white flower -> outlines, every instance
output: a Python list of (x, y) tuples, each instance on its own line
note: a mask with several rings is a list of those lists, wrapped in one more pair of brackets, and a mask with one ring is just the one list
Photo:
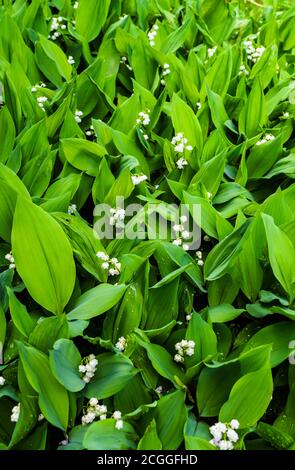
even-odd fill
[(178, 238), (174, 240), (173, 241), (172, 243), (177, 246), (181, 246), (182, 244), (182, 239), (180, 238)]
[(198, 110), (200, 110), (202, 106), (201, 107), (201, 102), (197, 102), (196, 105)]
[(45, 103), (48, 99), (48, 98), (44, 96), (39, 96), (41, 97), (37, 97), (37, 102), (40, 103)]
[(184, 362), (184, 358), (179, 354), (176, 354), (174, 357), (175, 362), (181, 363)]
[(186, 355), (188, 356), (192, 356), (194, 353), (194, 349), (192, 348), (188, 348), (186, 351)]
[(185, 223), (189, 220), (188, 219), (186, 215), (182, 215), (181, 217), (180, 215), (180, 221), (181, 223)]
[(185, 239), (189, 239), (190, 237), (190, 232), (189, 232), (186, 230), (185, 229), (182, 233), (182, 238)]
[(77, 9), (79, 5), (79, 2), (77, 1), (76, 0), (73, 6), (74, 9)]
[(157, 24), (156, 24), (152, 26), (151, 30), (147, 34), (150, 45), (150, 46), (154, 46), (155, 45), (155, 41), (154, 40), (157, 34), (157, 32), (159, 28)]
[(235, 419), (232, 419), (230, 423), (231, 428), (234, 429), (239, 429), (240, 425), (239, 421)]
[(149, 113), (150, 115), (150, 110), (146, 110), (145, 112), (143, 111), (139, 112), (138, 117), (136, 120), (136, 123), (144, 126), (148, 126), (150, 122), (150, 118)]
[(85, 383), (89, 383), (90, 381), (94, 376), (97, 368), (98, 362), (94, 355), (92, 354), (83, 359), (84, 364), (80, 364), (78, 368), (79, 371), (81, 375), (85, 374), (82, 378), (82, 379)]
[(106, 414), (102, 414), (101, 416), (100, 414), (100, 420), (103, 420), (107, 419), (107, 415)]
[(193, 149), (194, 148), (190, 145), (186, 146), (186, 148), (187, 151), (192, 151)]
[(284, 112), (282, 117), (285, 119), (288, 119), (290, 115), (289, 116), (289, 112)]
[(218, 445), (219, 449), (222, 450), (231, 450), (233, 449), (233, 445), (230, 441), (222, 440), (221, 440)]
[(92, 398), (89, 400), (89, 404), (92, 406), (96, 406), (98, 403), (98, 402), (97, 398)]
[(171, 66), (167, 63), (164, 63), (163, 66), (164, 69), (169, 69), (170, 67)]
[(11, 419), (10, 417), (11, 421), (12, 422), (17, 422), (19, 418), (20, 412), (20, 403), (17, 404), (17, 405), (12, 408)]
[(101, 259), (105, 261), (108, 261), (109, 260), (109, 256), (106, 253), (102, 252), (97, 252), (96, 255), (99, 259)]
[(269, 134), (265, 134), (264, 138), (263, 138), (256, 142), (256, 146), (257, 144), (258, 146), (270, 141), (272, 141), (276, 138), (275, 137), (273, 134), (267, 133)]
[(104, 269), (109, 269), (109, 263), (107, 262), (103, 262), (101, 266), (103, 270)]
[(239, 69), (239, 75), (242, 75), (243, 74), (247, 76), (249, 75), (249, 73), (244, 64), (241, 64), (240, 68)]
[(138, 185), (144, 181), (147, 180), (147, 176), (145, 175), (132, 175), (131, 177), (133, 185)]
[(216, 52), (217, 48), (216, 46), (212, 48), (208, 48), (208, 57), (211, 58)]
[(160, 396), (163, 392), (163, 386), (159, 385), (161, 386), (159, 386), (155, 389), (156, 393), (158, 393)]
[(182, 246), (185, 251), (188, 251), (190, 248), (189, 244), (184, 243)]
[(77, 213), (77, 208), (76, 204), (70, 204), (68, 208), (68, 214), (72, 215), (73, 213), (74, 215), (76, 211)]
[(203, 255), (202, 251), (198, 250), (197, 252), (196, 250), (196, 256), (198, 259), (202, 259)]
[(146, 140), (146, 142), (149, 138), (150, 137), (146, 134), (143, 135), (144, 140)]
[(117, 420), (115, 426), (115, 428), (119, 430), (122, 429), (124, 424), (123, 425), (123, 420)]
[(2, 376), (0, 376), (0, 386), (4, 386), (5, 382), (5, 378)]
[(41, 412), (38, 416), (38, 422), (40, 422), (44, 420), (44, 416)]
[(35, 87), (34, 85), (31, 89), (31, 90), (33, 93), (37, 91), (36, 85)]
[(226, 433), (228, 438), (230, 441), (235, 443), (236, 442), (239, 440), (239, 436), (236, 431), (232, 429), (228, 429)]
[(119, 275), (120, 273), (118, 269), (110, 268), (109, 270), (109, 274), (112, 276)]
[(113, 414), (113, 418), (116, 420), (120, 420), (122, 416), (122, 413), (119, 411), (115, 411)]
[(203, 238), (205, 242), (209, 242), (211, 240), (209, 236), (207, 235), (206, 234)]
[(186, 316), (186, 321), (189, 322), (191, 320), (192, 316), (193, 315), (189, 314), (187, 315)]
[(123, 337), (120, 337), (115, 345), (116, 349), (117, 349), (122, 352), (126, 349), (127, 345), (127, 341), (125, 337), (121, 336)]
[(188, 165), (187, 159), (186, 161), (185, 159), (181, 157), (181, 158), (176, 161), (176, 166), (177, 164), (178, 169), (182, 169), (187, 165)]
[(79, 110), (76, 110), (75, 113), (75, 120), (77, 123), (81, 123), (82, 121), (81, 116), (82, 118), (83, 112)]

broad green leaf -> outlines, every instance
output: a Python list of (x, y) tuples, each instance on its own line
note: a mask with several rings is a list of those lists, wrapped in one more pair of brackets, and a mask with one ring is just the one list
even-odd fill
[(79, 367), (82, 361), (79, 351), (72, 341), (68, 339), (59, 339), (54, 343), (53, 348), (50, 352), (49, 357), (50, 366), (53, 374), (58, 381), (68, 390), (72, 392), (77, 392), (83, 389), (86, 383), (80, 378)]
[(64, 233), (56, 221), (49, 215), (36, 205), (20, 197), (17, 202), (13, 223), (12, 242), (13, 252), (17, 269), (27, 288), (31, 296), (46, 309), (56, 314), (61, 314), (71, 295), (74, 287), (75, 277), (75, 268), (71, 246)]
[(136, 449), (135, 441), (137, 437), (133, 427), (129, 423), (122, 421), (124, 422), (123, 429), (119, 430), (115, 428), (116, 421), (113, 419), (106, 419), (106, 420), (95, 422), (90, 425), (85, 434), (83, 441), (84, 448), (91, 450), (127, 450)]
[(20, 357), (28, 380), (39, 396), (39, 404), (41, 411), (48, 421), (55, 426), (64, 431), (67, 429), (69, 408), (68, 392), (57, 382), (50, 369), (48, 357), (43, 353), (32, 347), (26, 346), (19, 341), (18, 345)]
[(120, 301), (127, 287), (123, 284), (119, 285), (101, 284), (84, 293), (77, 301), (73, 309), (67, 315), (69, 320), (77, 319), (82, 320), (87, 320), (94, 317), (98, 316), (104, 313), (109, 310)]
[(245, 375), (237, 381), (230, 392), (229, 399), (225, 402), (220, 411), (219, 418), (222, 422), (228, 422), (232, 419), (238, 419), (241, 428), (254, 425), (264, 414), (272, 398), (273, 384), (271, 372), (269, 367), (265, 367), (255, 372), (251, 372)]
[(97, 371), (95, 376), (87, 386), (85, 393), (88, 398), (95, 396), (99, 399), (107, 398), (119, 392), (134, 376), (138, 371), (133, 365), (130, 359), (121, 354), (104, 353), (96, 357), (98, 361)]

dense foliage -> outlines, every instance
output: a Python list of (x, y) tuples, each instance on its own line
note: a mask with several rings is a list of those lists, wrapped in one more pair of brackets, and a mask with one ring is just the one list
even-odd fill
[[(295, 111), (295, 7), (293, 1), (259, 0), (78, 0), (7, 0), (0, 2), (0, 376), (0, 449), (213, 449), (295, 449), (295, 183), (294, 125)], [(105, 239), (92, 229), (100, 219), (93, 209), (101, 203), (110, 206), (109, 227), (127, 228), (113, 239)], [(172, 236), (161, 236), (161, 223), (150, 225), (148, 214), (155, 213), (172, 228)], [(134, 215), (116, 204), (119, 195), (126, 206), (138, 203), (142, 208)], [(189, 246), (189, 235), (197, 235), (200, 226), (200, 246)], [(144, 238), (132, 236), (134, 225), (146, 228)], [(189, 213), (178, 218), (177, 206), (187, 206)]]

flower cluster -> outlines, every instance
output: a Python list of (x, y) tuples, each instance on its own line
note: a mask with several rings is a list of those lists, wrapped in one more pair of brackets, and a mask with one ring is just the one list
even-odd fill
[(122, 352), (127, 348), (127, 341), (125, 337), (121, 336), (118, 340), (116, 344), (115, 345), (116, 349), (117, 349)]
[(121, 64), (125, 65), (127, 69), (131, 71), (133, 70), (131, 66), (128, 64), (128, 60), (126, 56), (122, 56), (120, 62)]
[(147, 180), (147, 176), (145, 175), (131, 175), (132, 182), (134, 186), (138, 185), (144, 181)]
[(90, 424), (91, 423), (97, 418), (101, 420), (105, 420), (107, 417), (107, 406), (103, 405), (100, 405), (97, 398), (91, 398), (89, 401), (85, 412), (81, 419), (82, 425)]
[(2, 376), (0, 376), (0, 386), (4, 386), (5, 382), (5, 378)]
[(211, 48), (208, 48), (208, 52), (207, 50), (208, 56), (209, 58), (214, 57), (212, 56), (216, 53), (217, 47), (218, 46), (215, 46)]
[(37, 102), (39, 107), (45, 112), (44, 102), (45, 104), (48, 100), (49, 99), (45, 96), (40, 96), (38, 97), (37, 98)]
[(89, 125), (91, 126), (86, 130), (85, 134), (90, 137), (94, 135), (94, 129), (93, 125)]
[(220, 422), (215, 424), (209, 428), (211, 434), (214, 438), (209, 442), (221, 450), (231, 450), (234, 448), (234, 444), (239, 440), (239, 435), (235, 430), (239, 428), (240, 424), (238, 420), (234, 419), (228, 424)]
[(75, 60), (74, 60), (73, 56), (69, 55), (67, 59), (67, 60), (70, 65), (74, 65), (75, 64)]
[(52, 20), (50, 28), (50, 33), (48, 37), (48, 38), (53, 40), (54, 42), (61, 34), (61, 30), (66, 30), (67, 26), (65, 22), (65, 18), (61, 17), (63, 16), (59, 16), (57, 17), (53, 17)]
[(7, 254), (6, 253), (5, 258), (8, 262), (9, 261), (10, 265), (9, 263), (9, 269), (15, 269), (16, 265), (15, 267), (15, 262), (14, 258), (12, 254), (12, 252), (11, 252)]
[(77, 208), (76, 204), (70, 204), (68, 208), (68, 214), (71, 215), (75, 214), (77, 212)]
[(256, 142), (256, 146), (257, 144), (258, 146), (270, 141), (271, 141), (275, 139), (275, 136), (272, 134), (266, 134), (262, 139)]
[(249, 40), (244, 41), (245, 50), (246, 50), (247, 57), (251, 62), (255, 63), (260, 59), (264, 52), (265, 51), (265, 47), (263, 46), (256, 46), (254, 45), (252, 40), (249, 39)]
[(199, 251), (196, 251), (197, 263), (199, 266), (203, 266), (203, 264), (204, 266), (203, 255), (202, 251), (198, 250)]
[(17, 405), (12, 408), (11, 419), (10, 417), (11, 421), (12, 422), (18, 422), (19, 417), (20, 413), (20, 403), (17, 404)]
[(110, 225), (115, 226), (118, 222), (119, 224), (124, 221), (125, 217), (125, 210), (122, 208), (111, 208), (110, 211), (111, 215), (109, 221)]
[(164, 63), (163, 65), (163, 69), (161, 83), (162, 85), (166, 85), (164, 84), (166, 83), (164, 77), (170, 74), (171, 73), (170, 66), (168, 63)]
[(121, 264), (116, 257), (111, 258), (104, 252), (97, 252), (96, 254), (97, 258), (101, 259), (103, 261), (101, 265), (102, 269), (107, 270), (109, 271), (109, 275), (113, 276), (118, 275), (120, 274), (121, 268)]
[(182, 155), (176, 162), (176, 164), (179, 169), (183, 169), (188, 163), (184, 156), (186, 150), (190, 152), (191, 150), (192, 152), (193, 148), (191, 145), (187, 145), (189, 140), (185, 137), (184, 137), (183, 133), (179, 132), (172, 138), (171, 142), (174, 147), (174, 151), (179, 154), (183, 154)]
[(122, 418), (121, 420), (122, 416), (122, 413), (120, 411), (116, 411), (114, 412), (112, 417), (116, 420), (115, 428), (119, 430), (122, 429), (124, 424)]
[(242, 74), (246, 76), (250, 75), (249, 74), (249, 71), (247, 70), (245, 65), (243, 64), (242, 63), (239, 69), (239, 75), (243, 75)]
[(89, 383), (90, 381), (94, 376), (95, 372), (97, 368), (98, 362), (94, 354), (90, 354), (90, 355), (83, 359), (83, 363), (79, 366), (79, 371), (83, 376), (82, 378), (85, 383)]
[(182, 341), (175, 344), (175, 348), (177, 352), (177, 354), (175, 354), (174, 359), (176, 362), (183, 363), (184, 361), (184, 356), (191, 356), (194, 354), (195, 342), (191, 340), (180, 340)]
[(138, 117), (136, 120), (136, 123), (140, 125), (147, 126), (148, 126), (150, 122), (150, 118), (149, 113), (150, 115), (150, 109), (146, 109), (145, 113), (144, 111), (139, 112)]
[(31, 90), (34, 94), (38, 89), (42, 88), (46, 88), (46, 84), (42, 82), (39, 84), (34, 85), (31, 89)]
[(150, 45), (151, 46), (153, 47), (155, 44), (155, 38), (157, 34), (159, 27), (157, 24), (154, 24), (151, 29), (148, 33), (148, 37)]
[(83, 111), (79, 110), (76, 110), (75, 113), (75, 120), (77, 123), (81, 123), (82, 121)]
[(182, 247), (185, 251), (189, 250), (189, 245), (186, 243), (184, 241), (189, 239), (191, 235), (189, 231), (185, 229), (184, 225), (187, 221), (188, 220), (186, 215), (184, 215), (180, 217), (180, 224), (176, 224), (172, 227), (174, 231), (177, 235), (177, 238), (173, 240), (173, 244), (178, 246), (182, 246)]

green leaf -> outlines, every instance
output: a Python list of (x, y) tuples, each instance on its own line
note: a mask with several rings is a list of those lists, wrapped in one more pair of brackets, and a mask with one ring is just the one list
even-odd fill
[(44, 354), (32, 347), (26, 346), (22, 343), (18, 342), (19, 353), (25, 372), (27, 378), (32, 386), (39, 396), (39, 404), (41, 411), (48, 421), (55, 426), (65, 431), (68, 424), (69, 402), (67, 391), (57, 382), (50, 369), (48, 357)]
[(262, 86), (259, 78), (255, 78), (253, 85), (247, 100), (240, 114), (239, 119), (239, 131), (244, 134), (249, 138), (256, 136), (266, 121), (265, 97), (264, 96)]
[(251, 372), (245, 375), (236, 382), (230, 393), (229, 399), (225, 402), (220, 411), (219, 418), (222, 422), (228, 422), (233, 418), (239, 420), (241, 428), (254, 425), (264, 414), (272, 398), (273, 384), (271, 372), (269, 367), (265, 367), (255, 372)]
[(99, 171), (99, 164), (101, 159), (106, 153), (106, 149), (99, 144), (82, 139), (71, 138), (61, 139), (61, 150), (63, 154), (69, 163), (76, 168), (83, 171), (87, 174), (93, 176), (97, 176)]
[(250, 338), (245, 347), (244, 351), (247, 351), (258, 346), (268, 344), (272, 345), (271, 358), (271, 367), (275, 367), (284, 361), (291, 354), (290, 343), (294, 340), (295, 336), (295, 323), (291, 322), (281, 322), (271, 325), (267, 326), (263, 328)]
[(88, 398), (95, 397), (102, 399), (110, 397), (117, 393), (137, 374), (138, 370), (134, 368), (132, 361), (122, 354), (104, 353), (98, 356), (97, 355), (98, 364), (95, 376), (87, 386), (85, 393)]
[(97, 0), (80, 0), (77, 10), (76, 17), (76, 29), (79, 34), (89, 42), (93, 40), (97, 37), (101, 30), (107, 18), (109, 8), (111, 1), (109, 0), (105, 0), (102, 2), (97, 2)]
[(64, 233), (56, 221), (49, 215), (40, 208), (20, 197), (17, 202), (13, 223), (12, 240), (13, 253), (17, 269), (25, 284), (31, 296), (46, 309), (56, 314), (62, 313), (65, 306), (69, 300), (74, 287), (75, 277), (75, 268), (71, 246)]
[(183, 439), (183, 430), (187, 417), (187, 409), (185, 405), (185, 393), (179, 390), (162, 397), (159, 401), (154, 415), (156, 422), (158, 435), (163, 447), (163, 450), (177, 450)]
[(101, 284), (84, 293), (77, 301), (73, 309), (67, 314), (68, 320), (79, 319), (87, 320), (102, 314), (109, 310), (118, 303), (121, 299), (127, 287), (123, 284), (119, 285)]
[(115, 428), (116, 421), (113, 419), (107, 419), (102, 421), (96, 422), (90, 425), (85, 434), (83, 441), (84, 448), (91, 450), (128, 450), (136, 448), (135, 443), (137, 436), (132, 426), (128, 423), (124, 421), (123, 429), (119, 430)]
[(77, 392), (83, 389), (86, 383), (80, 378), (79, 367), (82, 361), (79, 351), (71, 340), (61, 338), (54, 343), (53, 350), (49, 354), (49, 361), (52, 372), (57, 380), (68, 390), (72, 392)]
[(275, 276), (289, 296), (291, 303), (294, 299), (295, 293), (295, 250), (292, 243), (288, 237), (280, 228), (276, 226), (272, 217), (266, 214), (262, 214), (263, 221), (267, 239), (269, 256), (271, 267)]
[(33, 320), (27, 311), (26, 307), (19, 301), (12, 290), (8, 288), (9, 303), (9, 307), (12, 320), (16, 327), (20, 332), (23, 335), (27, 338), (30, 334), (34, 328), (34, 322)]
[(157, 432), (156, 423), (154, 419), (153, 419), (149, 425), (147, 427), (143, 436), (139, 442), (138, 445), (137, 450), (162, 450), (162, 444), (158, 436)]

